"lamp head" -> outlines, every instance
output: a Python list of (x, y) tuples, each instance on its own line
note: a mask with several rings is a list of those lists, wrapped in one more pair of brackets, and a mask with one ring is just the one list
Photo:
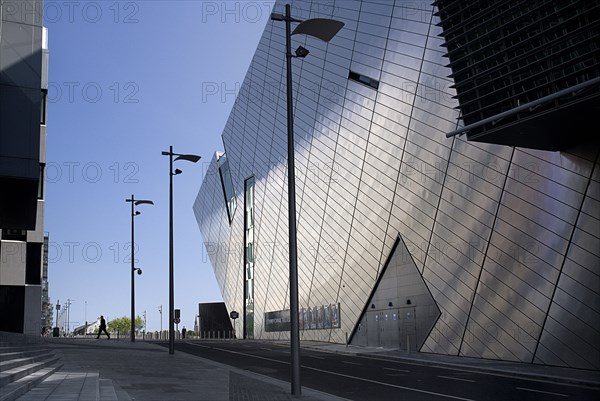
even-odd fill
[(285, 19), (284, 15), (279, 13), (271, 13), (271, 20), (280, 21), (284, 21)]
[(315, 37), (323, 41), (328, 42), (333, 38), (344, 25), (343, 22), (330, 19), (315, 18), (303, 21), (296, 27), (292, 33), (292, 35), (299, 34), (304, 34)]
[(173, 176), (174, 175), (178, 175), (182, 173), (182, 170), (178, 169), (175, 169)]
[(135, 203), (136, 206), (142, 204), (147, 204), (154, 205), (153, 201), (149, 200), (136, 200)]
[(178, 155), (175, 159), (175, 161), (180, 160), (184, 160), (189, 161), (195, 163), (201, 159), (201, 156), (196, 155), (192, 154), (181, 154), (183, 155)]
[(142, 275), (142, 269), (141, 268), (137, 268), (137, 273), (138, 275)]
[(135, 211), (135, 216), (139, 215), (142, 213), (139, 211)]
[(309, 50), (303, 47), (304, 46), (299, 46), (295, 51), (296, 57), (300, 58), (304, 58), (305, 57), (309, 54)]

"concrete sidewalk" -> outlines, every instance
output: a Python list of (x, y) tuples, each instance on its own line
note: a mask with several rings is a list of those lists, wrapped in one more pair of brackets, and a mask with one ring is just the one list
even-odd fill
[(339, 401), (343, 399), (303, 387), (301, 397), (291, 397), (289, 383), (180, 352), (169, 356), (167, 348), (141, 341), (134, 342), (110, 340), (55, 338), (47, 340), (47, 345), (61, 356), (63, 368), (17, 400), (22, 401), (191, 401), (279, 401), (283, 400), (328, 401)]
[[(253, 401), (317, 400), (330, 401), (341, 401), (341, 398), (303, 387), (301, 397), (291, 397), (289, 383), (177, 351), (174, 355), (168, 355), (168, 348), (142, 341), (132, 343), (126, 340), (50, 338), (46, 344), (61, 356), (62, 369), (20, 398), (19, 401), (188, 401), (210, 400)], [(421, 353), (408, 353), (394, 349), (360, 347), (309, 341), (302, 341), (302, 348), (328, 352), (343, 353), (402, 362), (415, 363), (502, 375), (531, 378), (582, 385), (600, 388), (600, 372), (499, 361)], [(274, 341), (280, 346), (287, 347), (289, 343)], [(203, 342), (220, 342), (226, 340), (204, 340)]]

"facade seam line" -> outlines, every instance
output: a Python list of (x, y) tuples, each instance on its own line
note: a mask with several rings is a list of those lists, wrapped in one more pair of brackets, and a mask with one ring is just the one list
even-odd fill
[(585, 201), (587, 197), (587, 194), (593, 178), (594, 171), (598, 168), (598, 164), (600, 156), (600, 150), (597, 150), (596, 156), (594, 164), (591, 169), (587, 182), (585, 191), (584, 191), (572, 229), (567, 248), (566, 248), (553, 291), (552, 295), (549, 301), (548, 308), (543, 321), (538, 339), (536, 343), (536, 346), (532, 355), (531, 363), (534, 363), (535, 359), (545, 328), (547, 320), (555, 298), (557, 289), (559, 286), (560, 280), (572, 243), (579, 221)]
[(491, 227), (489, 236), (483, 254), (484, 256), (480, 267), (476, 285), (471, 300), (470, 305), (462, 335), (457, 355), (461, 355), (464, 340), (471, 316), (471, 314), (477, 295), (477, 291), (481, 282), (481, 278), (488, 255), (489, 247), (494, 234), (494, 230), (498, 219), (498, 214), (504, 197), (506, 184), (508, 180), (509, 171), (514, 159), (515, 149), (513, 146), (510, 159), (508, 163), (503, 185), (499, 197), (497, 206), (494, 215), (494, 219)]

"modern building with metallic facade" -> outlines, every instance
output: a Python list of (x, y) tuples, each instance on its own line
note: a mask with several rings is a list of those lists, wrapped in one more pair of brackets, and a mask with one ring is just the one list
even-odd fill
[[(444, 10), (426, 1), (292, 1), (292, 12), (295, 19), (332, 18), (345, 22), (345, 26), (329, 44), (301, 35), (293, 36), (293, 47), (303, 46), (311, 52), (305, 59), (295, 59), (293, 70), (300, 326), (302, 339), (394, 348), (431, 353), (593, 369), (600, 369), (600, 146), (583, 135), (557, 152), (472, 138), (468, 134), (445, 136), (477, 121), (461, 119), (462, 100), (455, 90), (456, 61), (446, 56), (451, 37), (442, 31)], [(289, 310), (285, 55), (285, 33), (282, 25), (268, 22), (222, 135), (224, 152), (215, 153), (194, 204), (196, 218), (228, 310), (241, 312), (236, 327), (238, 338), (289, 339)], [(481, 129), (478, 134), (501, 121), (502, 115)], [(280, 13), (285, 2), (275, 4), (275, 11)]]
[(25, 1), (0, 1), (0, 232), (0, 331), (6, 331), (39, 335), (44, 314), (42, 310), (44, 242), (44, 173), (46, 146), (46, 103), (48, 84), (48, 49), (47, 30), (42, 25), (42, 0), (29, 0)]

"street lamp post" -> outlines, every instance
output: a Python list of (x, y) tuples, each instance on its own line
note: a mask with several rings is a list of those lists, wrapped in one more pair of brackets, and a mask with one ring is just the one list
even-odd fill
[[(173, 232), (173, 176), (183, 173), (180, 169), (173, 170), (173, 162), (179, 160), (185, 160), (195, 163), (200, 160), (201, 156), (190, 154), (178, 154), (173, 152), (173, 146), (170, 146), (169, 151), (162, 151), (161, 154), (169, 157), (170, 161), (170, 166), (169, 197), (169, 354), (174, 354), (175, 349), (174, 336), (174, 255)], [(175, 159), (172, 158), (176, 155)]]
[(72, 301), (76, 301), (72, 299), (67, 299), (66, 307), (67, 319), (66, 325), (67, 327), (67, 331), (66, 329), (67, 335), (70, 335), (70, 323), (71, 325), (70, 318), (70, 307), (72, 303)]
[(57, 337), (60, 335), (59, 332), (58, 322), (59, 318), (59, 314), (60, 306), (61, 306), (59, 300), (57, 300), (56, 307), (56, 320), (55, 329), (57, 330), (53, 330), (53, 337)]
[(135, 244), (134, 239), (134, 217), (140, 214), (140, 212), (134, 210), (134, 206), (142, 204), (147, 204), (154, 205), (153, 201), (149, 200), (143, 200), (135, 199), (133, 193), (129, 199), (124, 200), (131, 203), (131, 331), (130, 338), (131, 342), (135, 342), (135, 295), (134, 274), (137, 269), (138, 275), (142, 275), (142, 270), (139, 268), (135, 268), (134, 257)]
[[(292, 57), (303, 58), (309, 54), (308, 50), (300, 45), (293, 56), (291, 50), (291, 36), (295, 34), (305, 34), (329, 42), (345, 24), (331, 19), (316, 18), (303, 21), (291, 17), (291, 5), (285, 4), (285, 15), (275, 13), (271, 13), (271, 20), (278, 21), (285, 21), (286, 27), (286, 56), (287, 78), (287, 112), (288, 196), (289, 242), (289, 281), (290, 285), (291, 353), (291, 391), (293, 395), (301, 395), (300, 370), (300, 357), (298, 305), (298, 282), (297, 259), (295, 180), (293, 117), (292, 76)], [(291, 28), (291, 22), (298, 22), (299, 24), (292, 33)]]
[(162, 322), (162, 303), (158, 308), (158, 310), (160, 314), (160, 332), (159, 339), (163, 340), (162, 339), (162, 333), (163, 329)]

